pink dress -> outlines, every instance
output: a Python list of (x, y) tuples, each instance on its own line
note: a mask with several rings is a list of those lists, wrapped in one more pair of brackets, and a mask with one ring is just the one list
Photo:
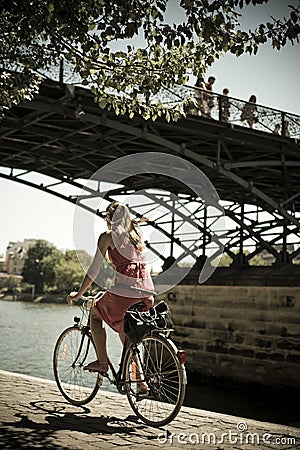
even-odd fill
[(125, 245), (120, 251), (116, 248), (108, 250), (109, 258), (115, 268), (115, 285), (110, 288), (103, 296), (96, 301), (94, 306), (103, 319), (111, 328), (117, 332), (124, 332), (124, 317), (127, 310), (136, 303), (144, 302), (145, 306), (141, 310), (147, 311), (154, 303), (152, 296), (146, 293), (139, 292), (138, 290), (131, 290), (130, 286), (137, 288), (145, 289), (150, 291), (154, 291), (153, 283), (150, 274), (147, 269), (144, 254), (137, 250), (131, 243)]

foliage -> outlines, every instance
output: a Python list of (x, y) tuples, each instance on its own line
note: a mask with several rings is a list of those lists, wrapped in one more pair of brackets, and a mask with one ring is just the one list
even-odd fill
[(84, 272), (78, 260), (79, 259), (69, 259), (64, 257), (60, 259), (58, 263), (55, 267), (55, 282), (56, 290), (63, 292), (68, 292), (75, 288), (79, 285), (82, 280), (84, 276)]
[(35, 285), (35, 293), (42, 293), (45, 285), (49, 286), (53, 285), (55, 278), (54, 264), (58, 262), (60, 255), (58, 250), (51, 244), (44, 240), (38, 240), (34, 246), (30, 247), (27, 254), (27, 258), (24, 265), (22, 274), (24, 281)]
[[(83, 250), (76, 251), (74, 250), (68, 250), (64, 253), (56, 248), (48, 242), (43, 240), (40, 240), (28, 250), (28, 254), (24, 266), (22, 274), (25, 282), (35, 285), (35, 293), (42, 293), (45, 288), (53, 291), (66, 293), (79, 287), (84, 277), (85, 273), (92, 261), (92, 257), (88, 253)], [(112, 283), (112, 270), (106, 262), (101, 269), (97, 283), (103, 286), (110, 286)]]
[(18, 288), (20, 284), (20, 277), (12, 275), (9, 276), (7, 276), (3, 281), (2, 279), (1, 293), (15, 292)]
[[(38, 74), (63, 59), (71, 64), (82, 80), (82, 84), (91, 87), (100, 108), (114, 109), (117, 114), (128, 113), (131, 118), (137, 113), (148, 119), (164, 115), (167, 120), (176, 119), (184, 113), (181, 106), (166, 108), (159, 102), (154, 104), (152, 99), (163, 86), (169, 88), (176, 84), (185, 84), (190, 73), (197, 75), (205, 72), (210, 65), (225, 52), (230, 52), (238, 56), (244, 53), (256, 53), (260, 44), (268, 42), (278, 50), (288, 42), (297, 42), (300, 31), (299, 18), (299, 9), (290, 5), (290, 14), (288, 18), (272, 19), (250, 31), (242, 30), (239, 22), (240, 12), (247, 11), (247, 5), (258, 6), (270, 0), (181, 0), (179, 7), (186, 18), (182, 24), (170, 24), (166, 22), (166, 8), (173, 2), (166, 0), (119, 0), (115, 2), (104, 0), (69, 0), (65, 3), (58, 0), (16, 0), (12, 1), (0, 0), (1, 9), (0, 24), (0, 50), (2, 58), (2, 72), (0, 76), (0, 101), (5, 109), (23, 99), (32, 98), (40, 80)], [(143, 46), (133, 47), (132, 39), (138, 36), (143, 40)], [(130, 42), (126, 50), (120, 50), (119, 41)]]
[[(221, 257), (219, 262), (218, 260), (218, 267), (229, 267), (233, 263), (233, 259), (226, 253), (223, 253), (222, 257)], [(267, 265), (265, 260), (259, 255), (255, 255), (254, 257), (249, 260), (249, 265), (252, 266), (263, 266)], [(238, 255), (239, 251), (234, 249), (233, 253), (234, 255)], [(244, 253), (246, 256), (250, 254), (249, 250), (245, 250)]]
[[(56, 290), (63, 292), (68, 292), (73, 289), (78, 289), (84, 276), (92, 261), (92, 257), (86, 251), (82, 250), (74, 251), (76, 250), (67, 250), (66, 252), (55, 267), (55, 280)], [(92, 288), (97, 290), (99, 285), (100, 286), (110, 287), (113, 280), (113, 274), (114, 272), (110, 264), (104, 261), (99, 274)]]

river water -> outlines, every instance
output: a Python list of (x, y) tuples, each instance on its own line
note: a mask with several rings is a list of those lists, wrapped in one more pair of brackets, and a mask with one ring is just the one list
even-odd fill
[[(41, 303), (0, 301), (0, 369), (37, 377), (54, 380), (52, 365), (53, 350), (59, 334), (67, 327), (74, 324), (73, 317), (80, 316), (81, 312), (77, 304), (70, 307), (66, 304), (45, 304)], [(185, 404), (193, 407), (249, 418), (296, 426), (300, 426), (298, 407), (294, 409), (292, 406), (296, 399), (271, 399), (255, 393), (213, 386), (188, 384)], [(117, 369), (122, 349), (117, 334), (107, 327), (108, 344), (108, 353), (113, 364)], [(116, 392), (116, 388), (109, 384), (108, 380), (104, 380), (102, 389)]]
[[(67, 327), (74, 324), (73, 320), (74, 316), (82, 316), (78, 304), (70, 307), (66, 304), (53, 304), (25, 302), (0, 301), (0, 331), (1, 335), (0, 342), (0, 369), (20, 373), (32, 376), (54, 380), (52, 365), (52, 360), (55, 343), (60, 333)], [(117, 367), (121, 352), (121, 344), (117, 334), (107, 327), (108, 341), (108, 351), (112, 362)], [(105, 380), (102, 388), (112, 390), (116, 389)]]

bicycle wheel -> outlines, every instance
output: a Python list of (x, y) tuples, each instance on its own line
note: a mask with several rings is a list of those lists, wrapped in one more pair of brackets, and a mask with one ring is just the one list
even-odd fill
[[(175, 345), (171, 340), (159, 335), (150, 335), (145, 337), (136, 350), (132, 346), (129, 351), (125, 363), (125, 374), (127, 385), (127, 395), (130, 405), (137, 416), (147, 424), (156, 427), (165, 425), (171, 422), (177, 415), (182, 405), (185, 395), (186, 379), (185, 368), (180, 363)], [(147, 391), (139, 395), (138, 381), (144, 381), (144, 388), (147, 387)]]
[(83, 367), (87, 364), (97, 359), (94, 345), (89, 333), (78, 327), (72, 326), (63, 331), (56, 342), (53, 359), (53, 366), (55, 379), (59, 389), (62, 394), (68, 401), (74, 405), (84, 405), (91, 401), (95, 396), (99, 388), (99, 383), (101, 375), (97, 372), (84, 371)]

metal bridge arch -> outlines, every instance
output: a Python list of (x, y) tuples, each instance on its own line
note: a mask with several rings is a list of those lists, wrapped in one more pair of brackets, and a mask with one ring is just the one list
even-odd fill
[[(205, 252), (205, 243), (207, 244), (211, 241), (210, 237), (214, 232), (210, 232), (204, 212), (206, 208), (203, 202), (197, 203), (194, 208), (198, 214), (202, 212), (198, 218), (194, 214), (194, 220), (186, 216), (192, 214), (191, 208), (186, 209), (186, 205), (190, 203), (190, 199), (185, 196), (178, 197), (171, 193), (157, 190), (155, 192), (149, 190), (139, 194), (141, 200), (138, 205), (128, 205), (131, 213), (137, 217), (141, 217), (145, 215), (150, 217), (153, 211), (160, 205), (163, 209), (158, 214), (155, 220), (149, 222), (149, 226), (158, 231), (162, 236), (162, 240), (156, 242), (146, 241), (146, 246), (165, 263), (169, 257), (173, 257), (174, 246), (180, 247), (182, 253), (176, 258), (178, 262), (188, 256), (195, 260), (198, 258), (200, 248), (203, 255)], [(107, 202), (112, 201), (131, 194), (133, 189), (122, 188), (110, 190), (108, 194), (97, 189), (93, 190), (88, 188), (86, 184), (75, 180), (57, 179), (48, 180), (41, 183), (37, 181), (30, 181), (26, 176), (34, 175), (29, 172), (12, 169), (7, 173), (0, 171), (0, 178), (13, 181), (49, 194), (79, 206), (89, 212), (103, 218), (105, 216), (104, 212), (90, 206), (85, 200), (104, 197)], [(54, 189), (59, 187), (64, 189), (66, 186), (74, 188), (74, 194), (68, 195)], [(187, 221), (190, 226), (189, 231), (181, 232), (181, 239), (177, 237), (178, 231)], [(165, 254), (156, 249), (162, 245), (168, 245), (169, 249), (169, 253)], [(205, 220), (204, 224), (201, 223), (201, 215)], [(170, 225), (170, 232), (167, 228), (166, 225)], [(196, 239), (198, 244), (194, 245)], [(181, 210), (186, 210), (184, 214)], [(173, 212), (173, 217), (169, 218)]]
[[(32, 186), (75, 203), (78, 194), (65, 195), (57, 189), (67, 184), (78, 191), (84, 185), (80, 180), (89, 178), (91, 174), (107, 163), (123, 155), (146, 151), (167, 152), (189, 160), (202, 170), (213, 183), (224, 203), (226, 214), (231, 222), (227, 235), (226, 251), (234, 260), (240, 261), (234, 250), (238, 247), (240, 256), (250, 239), (255, 248), (244, 258), (246, 262), (265, 249), (278, 261), (289, 262), (300, 253), (298, 248), (287, 253), (288, 242), (300, 243), (299, 207), (300, 203), (299, 156), (299, 141), (283, 136), (268, 135), (262, 131), (248, 130), (237, 125), (219, 122), (208, 118), (191, 116), (176, 123), (169, 124), (161, 120), (154, 123), (137, 118), (116, 117), (112, 112), (99, 110), (88, 91), (81, 88), (75, 88), (71, 95), (68, 86), (59, 83), (47, 82), (42, 86), (40, 94), (34, 101), (25, 103), (13, 108), (1, 125), (0, 142), (0, 163), (3, 168), (10, 168), (10, 173), (2, 169), (0, 176)], [(114, 197), (145, 189), (147, 200), (171, 213), (172, 192), (180, 198), (182, 211), (186, 202), (198, 201), (179, 183), (148, 174), (128, 180), (125, 186), (114, 192)], [(184, 213), (178, 209), (177, 218), (168, 219), (169, 232), (163, 217), (154, 224), (156, 228), (169, 242), (171, 256), (175, 245), (182, 248), (182, 255), (187, 254), (194, 259), (205, 252), (205, 247), (209, 242), (209, 230), (203, 234), (207, 227), (204, 210), (200, 201), (197, 213), (193, 212), (193, 236), (206, 234), (195, 246), (190, 241), (189, 246), (174, 236), (175, 229), (183, 219)], [(52, 181), (43, 185), (30, 184), (28, 177), (34, 171), (51, 177)], [(163, 200), (153, 192), (158, 185), (165, 194)], [(276, 246), (282, 246), (282, 255), (277, 251)], [(263, 212), (269, 217), (261, 221)], [(152, 246), (162, 259), (166, 258)], [(137, 208), (133, 213), (139, 213)]]

